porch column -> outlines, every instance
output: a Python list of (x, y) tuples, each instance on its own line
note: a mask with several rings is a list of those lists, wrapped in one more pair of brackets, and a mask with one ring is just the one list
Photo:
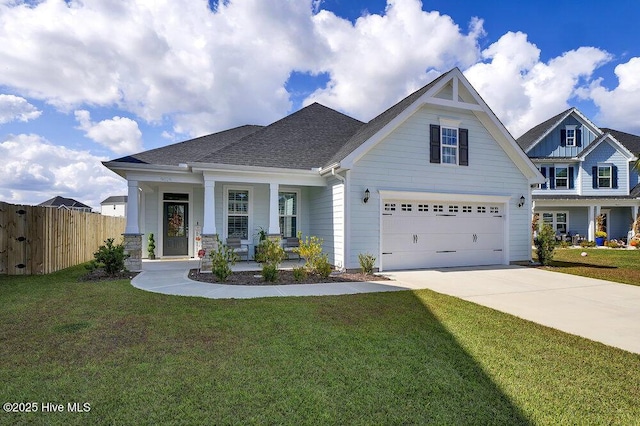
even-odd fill
[(588, 230), (588, 240), (591, 241), (595, 241), (595, 225), (596, 227), (595, 220), (595, 207), (593, 206), (589, 206), (588, 209), (588, 223), (589, 221)]
[(204, 221), (203, 223), (202, 234), (209, 235), (213, 235), (217, 233), (215, 223), (215, 180), (205, 177), (204, 188)]
[(127, 210), (126, 223), (125, 234), (139, 234), (139, 194), (138, 181), (129, 180), (128, 183), (128, 189)]
[[(638, 218), (639, 211), (639, 207), (638, 205), (634, 205), (633, 207), (632, 205), (632, 214), (633, 222), (631, 223), (635, 223), (635, 222)], [(635, 229), (636, 232), (640, 232), (640, 229), (636, 230)], [(633, 228), (632, 231), (635, 231), (634, 230)]]
[(273, 235), (280, 235), (279, 220), (279, 210), (278, 212), (279, 204), (279, 184), (275, 183), (270, 183), (269, 214), (269, 219), (268, 234)]

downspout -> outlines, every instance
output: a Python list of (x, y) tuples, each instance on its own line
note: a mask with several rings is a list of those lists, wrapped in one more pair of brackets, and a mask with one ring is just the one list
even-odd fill
[(348, 231), (350, 223), (348, 212), (349, 212), (349, 202), (348, 191), (349, 193), (346, 176), (345, 178), (335, 172), (335, 166), (331, 170), (331, 175), (341, 181), (344, 187), (343, 196), (344, 197), (343, 202), (344, 209), (343, 212), (343, 251), (342, 255), (343, 261), (342, 269), (343, 271), (347, 269), (348, 257), (350, 242), (348, 237), (349, 233)]

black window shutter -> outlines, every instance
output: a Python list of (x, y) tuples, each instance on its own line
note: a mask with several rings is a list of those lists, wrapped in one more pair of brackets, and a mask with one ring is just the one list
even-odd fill
[(568, 167), (568, 175), (569, 189), (574, 189), (574, 167)]
[(581, 129), (576, 129), (575, 134), (576, 142), (576, 146), (581, 147), (582, 145)]
[(554, 167), (550, 167), (549, 170), (550, 185), (550, 189), (555, 189), (555, 169)]
[(566, 129), (561, 129), (561, 139), (560, 144), (562, 147), (566, 146)]
[(598, 189), (598, 168), (597, 166), (593, 166), (592, 169), (592, 185), (593, 189)]
[(618, 189), (618, 170), (617, 166), (613, 165), (612, 166), (612, 188), (614, 189)]
[[(546, 167), (542, 167), (540, 170), (543, 177), (547, 178), (547, 169)], [(545, 180), (545, 182), (541, 184), (541, 189), (547, 189), (547, 183)]]
[(431, 124), (430, 127), (430, 163), (441, 163), (440, 154), (440, 126)]
[(459, 166), (469, 166), (469, 160), (468, 137), (468, 129), (459, 129)]

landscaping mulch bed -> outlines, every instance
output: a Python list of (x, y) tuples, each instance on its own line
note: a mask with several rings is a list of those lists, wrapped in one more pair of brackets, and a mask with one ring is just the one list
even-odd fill
[(102, 269), (97, 269), (86, 274), (78, 278), (78, 281), (83, 282), (97, 282), (117, 280), (124, 279), (132, 279), (140, 273), (138, 272), (123, 271), (113, 275), (109, 275)]
[(357, 273), (333, 273), (328, 278), (324, 278), (318, 275), (308, 275), (304, 280), (296, 281), (291, 270), (280, 270), (278, 276), (278, 280), (274, 282), (265, 282), (261, 275), (260, 271), (249, 271), (233, 272), (225, 282), (218, 281), (215, 275), (211, 273), (199, 273), (197, 269), (191, 269), (189, 273), (189, 278), (196, 281), (212, 283), (235, 285), (278, 285), (301, 284), (315, 284), (322, 283), (376, 281), (389, 280), (389, 278), (381, 275)]

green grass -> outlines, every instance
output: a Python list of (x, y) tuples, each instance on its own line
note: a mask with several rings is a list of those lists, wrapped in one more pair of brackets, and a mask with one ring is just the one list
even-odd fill
[(45, 277), (0, 277), (0, 401), (5, 402), (90, 402), (89, 413), (0, 413), (0, 424), (432, 424), (635, 424), (640, 418), (640, 356), (549, 329), (493, 310), (426, 290), (329, 297), (277, 298), (245, 300), (212, 300), (161, 295), (136, 290), (126, 280), (106, 283), (79, 283), (75, 281), (82, 268), (74, 268)]
[[(554, 252), (554, 259), (549, 267), (544, 268), (553, 271), (629, 284), (636, 285), (640, 285), (640, 250), (604, 249), (597, 249), (593, 248), (587, 249), (563, 249), (557, 248)], [(581, 256), (581, 252), (587, 252), (587, 257)], [(533, 259), (537, 260), (534, 252)]]

